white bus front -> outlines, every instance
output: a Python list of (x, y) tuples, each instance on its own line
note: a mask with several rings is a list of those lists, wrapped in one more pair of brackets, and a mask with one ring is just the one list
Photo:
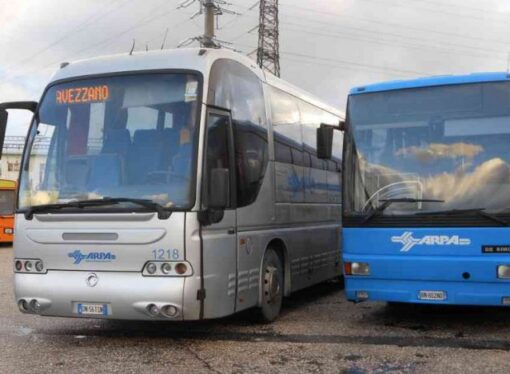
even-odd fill
[[(186, 216), (195, 204), (197, 180), (197, 156), (200, 116), (201, 74), (192, 72), (170, 72), (123, 74), (60, 81), (48, 87), (36, 113), (27, 141), (20, 181), (15, 247), (15, 280), (16, 298), (21, 311), (45, 315), (70, 316), (93, 316), (121, 319), (194, 319), (198, 317), (199, 301), (196, 296), (200, 286), (199, 270), (192, 265), (185, 253)], [(184, 299), (191, 299), (194, 305), (187, 305), (191, 315), (183, 316)], [(194, 297), (186, 298), (185, 292), (192, 292)]]

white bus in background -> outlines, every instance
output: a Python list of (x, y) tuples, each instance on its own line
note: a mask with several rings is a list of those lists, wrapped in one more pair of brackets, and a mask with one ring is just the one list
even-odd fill
[[(316, 158), (317, 128), (322, 124), (337, 126), (343, 114), (289, 84), (260, 70), (252, 60), (230, 51), (205, 49), (179, 49), (99, 58), (62, 65), (46, 88), (40, 103), (24, 102), (0, 104), (0, 123), (4, 131), (8, 109), (27, 109), (35, 112), (23, 156), (16, 220), (15, 257), (14, 263), (16, 300), (21, 312), (52, 316), (160, 320), (191, 320), (217, 318), (257, 306), (264, 321), (274, 320), (280, 312), (283, 297), (302, 288), (340, 276), (341, 180), (342, 134), (336, 134), (333, 159), (326, 161)], [(30, 162), (33, 151), (45, 158), (42, 182), (35, 184), (39, 172)], [(50, 142), (43, 155), (37, 143)]]

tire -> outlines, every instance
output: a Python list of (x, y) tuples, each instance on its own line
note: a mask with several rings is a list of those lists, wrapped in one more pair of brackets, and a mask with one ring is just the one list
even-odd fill
[(264, 256), (262, 267), (261, 288), (262, 293), (261, 304), (258, 311), (260, 322), (268, 323), (272, 322), (279, 316), (282, 306), (284, 287), (284, 278), (282, 261), (275, 250), (271, 248), (268, 248)]

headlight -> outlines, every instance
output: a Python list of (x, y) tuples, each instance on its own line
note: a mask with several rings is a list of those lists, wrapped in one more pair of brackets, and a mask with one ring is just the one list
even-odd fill
[(498, 278), (503, 279), (510, 279), (510, 265), (499, 265), (497, 268), (497, 274)]
[(42, 274), (46, 274), (47, 270), (45, 268), (43, 261), (40, 259), (22, 259), (16, 258), (14, 261), (14, 269), (15, 273), (19, 273)]
[(161, 270), (163, 274), (169, 274), (171, 271), (171, 265), (168, 263), (163, 263), (161, 266)]
[(153, 274), (157, 271), (157, 267), (156, 264), (152, 263), (148, 263), (146, 268), (148, 273), (152, 275)]
[(38, 261), (35, 263), (35, 267), (36, 271), (41, 272), (44, 270), (44, 265), (42, 261)]
[(4, 233), (7, 234), (13, 234), (13, 229), (11, 228), (4, 228)]

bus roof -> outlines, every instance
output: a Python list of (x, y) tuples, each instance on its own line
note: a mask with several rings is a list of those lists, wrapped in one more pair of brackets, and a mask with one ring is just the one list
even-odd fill
[(476, 73), (465, 75), (449, 75), (425, 77), (408, 80), (400, 80), (390, 81), (355, 87), (351, 89), (350, 94), (352, 95), (396, 90), (414, 88), (428, 87), (432, 86), (451, 85), (488, 82), (510, 81), (510, 75), (505, 72), (489, 72), (487, 73)]
[(305, 91), (286, 82), (259, 68), (255, 61), (242, 54), (225, 49), (186, 48), (176, 49), (135, 52), (131, 55), (127, 53), (99, 57), (68, 63), (63, 63), (61, 68), (52, 77), (51, 82), (67, 79), (91, 76), (95, 75), (121, 73), (121, 72), (154, 71), (170, 69), (185, 70), (195, 70), (206, 74), (216, 60), (225, 58), (236, 61), (247, 67), (263, 81), (286, 91), (319, 107), (343, 118), (343, 113), (321, 101)]

